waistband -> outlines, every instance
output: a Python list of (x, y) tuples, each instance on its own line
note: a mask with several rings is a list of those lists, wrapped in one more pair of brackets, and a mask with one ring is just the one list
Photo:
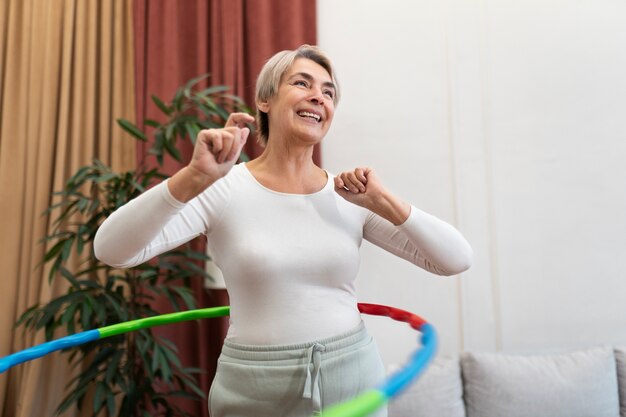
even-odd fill
[(307, 351), (314, 346), (324, 345), (323, 353), (330, 354), (338, 354), (343, 350), (370, 340), (367, 330), (363, 322), (360, 322), (357, 326), (346, 332), (327, 338), (303, 343), (279, 345), (251, 345), (236, 343), (225, 339), (222, 349), (222, 354), (233, 359), (257, 361), (281, 361), (293, 359), (302, 359), (302, 352)]

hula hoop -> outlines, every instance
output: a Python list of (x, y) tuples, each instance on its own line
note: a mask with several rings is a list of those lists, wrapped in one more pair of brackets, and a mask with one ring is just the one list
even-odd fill
[[(379, 387), (371, 389), (349, 400), (325, 409), (322, 413), (323, 417), (364, 417), (380, 408), (405, 389), (421, 375), (434, 356), (437, 348), (437, 338), (435, 329), (422, 318), (412, 313), (392, 307), (374, 304), (359, 303), (358, 308), (361, 313), (369, 315), (385, 316), (401, 322), (407, 323), (414, 329), (421, 332), (421, 347), (414, 351), (410, 358), (408, 364), (388, 378)], [(230, 307), (222, 306), (167, 314), (125, 322), (79, 333), (40, 344), (9, 355), (0, 359), (0, 374), (19, 364), (39, 358), (55, 351), (70, 348), (101, 339), (142, 329), (193, 320), (226, 316), (230, 314)]]

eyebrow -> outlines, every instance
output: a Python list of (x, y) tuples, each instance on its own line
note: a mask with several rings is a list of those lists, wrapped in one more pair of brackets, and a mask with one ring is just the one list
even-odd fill
[[(289, 80), (299, 77), (305, 78), (308, 81), (313, 81), (314, 77), (308, 73), (304, 72), (298, 72), (289, 77)], [(336, 88), (335, 84), (329, 81), (326, 81), (322, 83), (323, 86), (331, 88), (336, 92)]]

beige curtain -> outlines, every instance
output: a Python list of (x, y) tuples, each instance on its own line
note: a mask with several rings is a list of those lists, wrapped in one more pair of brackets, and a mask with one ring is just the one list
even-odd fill
[[(30, 304), (43, 303), (63, 291), (60, 281), (49, 287), (43, 269), (36, 267), (46, 250), (39, 240), (50, 230), (50, 220), (42, 214), (51, 203), (51, 192), (61, 189), (70, 174), (96, 156), (117, 169), (131, 169), (135, 163), (135, 143), (114, 124), (119, 117), (135, 120), (132, 37), (132, 0), (0, 0), (0, 262), (2, 274), (0, 280), (0, 355), (5, 355), (43, 341), (42, 335), (25, 334), (12, 328), (16, 319)], [(51, 356), (21, 365), (0, 376), (0, 411), (4, 417), (45, 417), (54, 415), (54, 410), (63, 396), (71, 373), (65, 359), (58, 355)]]

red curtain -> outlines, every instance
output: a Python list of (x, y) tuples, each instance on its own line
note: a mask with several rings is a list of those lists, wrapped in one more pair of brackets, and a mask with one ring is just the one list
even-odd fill
[[(243, 98), (250, 108), (254, 108), (254, 91), (257, 74), (266, 60), (279, 50), (292, 49), (304, 43), (316, 44), (316, 2), (309, 0), (192, 0), (179, 1), (159, 0), (135, 0), (134, 9), (137, 121), (141, 127), (145, 118), (159, 119), (160, 113), (150, 98), (152, 94), (169, 101), (178, 87), (190, 79), (204, 73), (210, 73), (209, 84), (231, 86), (231, 93)], [(207, 394), (214, 375), (216, 363), (228, 326), (228, 319), (212, 319), (157, 329), (160, 335), (176, 342), (185, 366), (199, 367), (207, 372), (201, 378), (201, 387)], [(205, 290), (200, 279), (193, 284), (199, 306), (206, 307), (228, 304), (228, 295), (225, 290)], [(208, 416), (207, 405), (189, 402), (183, 405), (194, 416)], [(258, 156), (262, 150), (255, 140), (249, 140), (245, 150), (250, 157)], [(179, 162), (166, 159), (165, 170), (171, 174), (183, 166)], [(150, 145), (138, 144), (138, 164)], [(191, 144), (185, 144), (183, 151), (184, 162), (191, 155)], [(194, 242), (196, 249), (204, 250), (204, 241)], [(316, 148), (315, 159), (320, 163), (320, 151)]]

